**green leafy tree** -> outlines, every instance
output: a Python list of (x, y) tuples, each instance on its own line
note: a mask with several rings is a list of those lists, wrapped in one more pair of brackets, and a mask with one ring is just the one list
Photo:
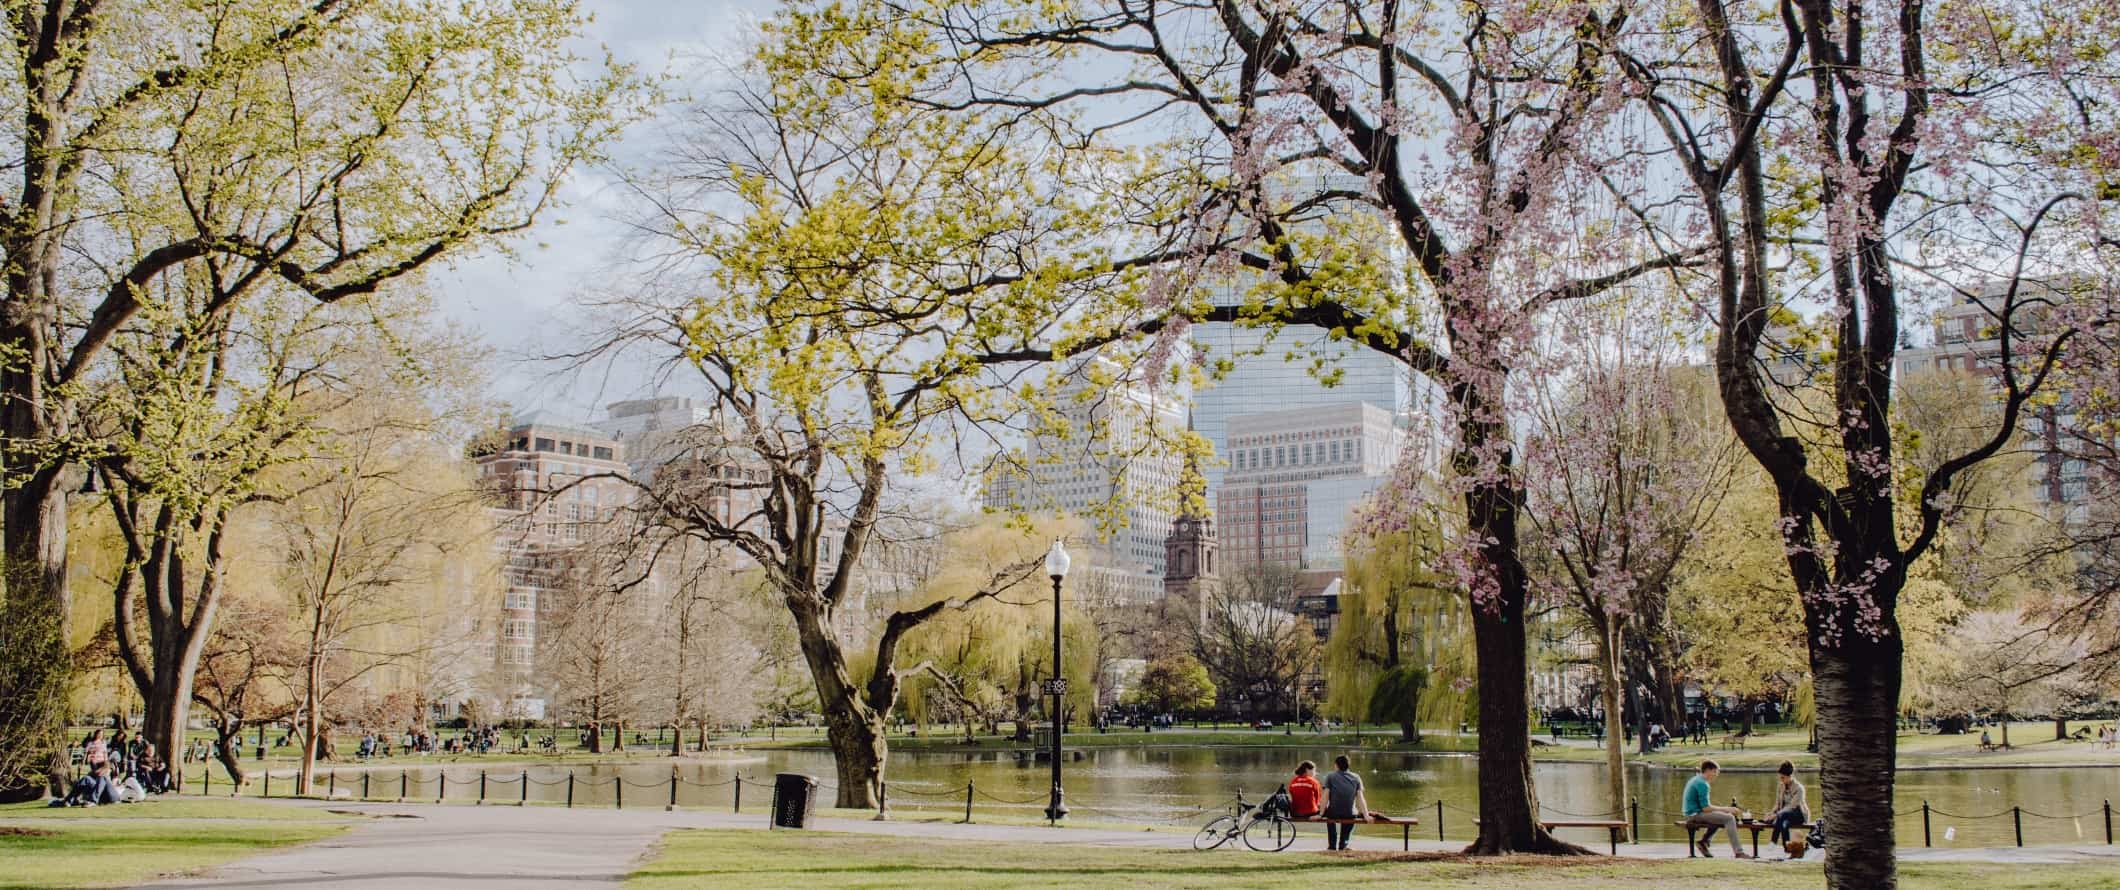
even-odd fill
[(1420, 723), (1422, 697), (1428, 686), (1429, 678), (1426, 668), (1410, 665), (1400, 665), (1386, 671), (1379, 677), (1370, 693), (1367, 717), (1371, 722), (1400, 725), (1403, 741), (1410, 744), (1420, 742)]
[(0, 197), (0, 353), (0, 465), (7, 479), (0, 546), (15, 562), (42, 567), (29, 586), (59, 616), (68, 614), (66, 516), (69, 468), (100, 457), (104, 449), (80, 419), (80, 402), (111, 369), (109, 347), (172, 278), (211, 278), (220, 285), (209, 316), (265, 288), (281, 288), (326, 303), (368, 293), (532, 225), (576, 164), (595, 157), (636, 105), (630, 74), (584, 65), (567, 50), (584, 19), (569, 0), (513, 0), (484, 4), (350, 0), (240, 0), (236, 3), (27, 1), (10, 4), (4, 21), (15, 53), (0, 91), (13, 114), (6, 141), (11, 184)]
[(1128, 703), (1150, 708), (1158, 714), (1172, 714), (1212, 707), (1216, 700), (1217, 690), (1206, 667), (1190, 655), (1174, 654), (1152, 660), (1144, 668), (1142, 674), (1127, 696)]

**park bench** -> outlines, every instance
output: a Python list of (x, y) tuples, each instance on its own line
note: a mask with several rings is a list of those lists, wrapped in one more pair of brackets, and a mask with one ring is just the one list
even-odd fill
[(1721, 737), (1721, 747), (1725, 750), (1729, 750), (1733, 749), (1740, 750), (1744, 749), (1747, 739), (1746, 734), (1733, 734)]
[[(1749, 830), (1751, 834), (1752, 855), (1756, 858), (1759, 854), (1759, 836), (1762, 831), (1770, 830), (1774, 827), (1772, 821), (1741, 820), (1738, 824), (1739, 830)], [(1695, 840), (1696, 834), (1704, 829), (1685, 820), (1679, 820), (1673, 823), (1687, 832), (1687, 849), (1689, 858), (1696, 858), (1698, 854)], [(1809, 832), (1816, 827), (1816, 822), (1795, 825), (1792, 829), (1792, 834), (1797, 831)]]
[(1299, 817), (1291, 817), (1288, 821), (1301, 824), (1314, 824), (1395, 825), (1402, 827), (1402, 850), (1410, 851), (1410, 829), (1420, 823), (1417, 817), (1391, 817), (1373, 814), (1371, 819), (1341, 818), (1329, 818), (1321, 816)]
[[(1616, 856), (1618, 838), (1620, 831), (1628, 827), (1629, 823), (1623, 820), (1571, 819), (1569, 820), (1540, 820), (1539, 825), (1549, 832), (1559, 828), (1602, 828), (1608, 830), (1608, 838), (1611, 854)], [(1480, 820), (1475, 819), (1473, 824), (1478, 825)]]

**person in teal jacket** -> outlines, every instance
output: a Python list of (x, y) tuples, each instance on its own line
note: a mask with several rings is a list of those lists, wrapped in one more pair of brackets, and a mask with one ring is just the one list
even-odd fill
[(1706, 829), (1696, 842), (1696, 847), (1701, 856), (1712, 858), (1710, 840), (1717, 829), (1725, 830), (1735, 859), (1753, 858), (1744, 852), (1737, 835), (1739, 810), (1733, 807), (1720, 807), (1712, 805), (1711, 783), (1719, 774), (1719, 766), (1713, 760), (1703, 760), (1698, 774), (1690, 779), (1684, 787), (1682, 810), (1689, 828)]

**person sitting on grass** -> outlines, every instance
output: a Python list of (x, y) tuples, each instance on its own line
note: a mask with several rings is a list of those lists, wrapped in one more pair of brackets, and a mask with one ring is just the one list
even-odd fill
[(1712, 858), (1710, 840), (1717, 829), (1725, 830), (1735, 859), (1753, 858), (1743, 851), (1737, 835), (1739, 810), (1733, 807), (1718, 807), (1711, 804), (1711, 782), (1719, 775), (1720, 767), (1714, 760), (1703, 760), (1699, 768), (1699, 773), (1690, 779), (1684, 787), (1682, 809), (1688, 827), (1706, 829), (1695, 844), (1700, 856)]
[(1315, 818), (1321, 810), (1322, 787), (1314, 775), (1316, 767), (1313, 762), (1306, 760), (1299, 764), (1287, 787), (1291, 802), (1291, 814), (1296, 818)]
[(64, 802), (67, 806), (95, 806), (101, 804), (116, 804), (120, 798), (116, 785), (112, 780), (112, 770), (108, 762), (96, 766), (81, 778), (76, 780)]
[[(1336, 771), (1325, 778), (1323, 785), (1326, 797), (1323, 807), (1324, 816), (1329, 819), (1368, 821), (1370, 817), (1362, 780), (1358, 774), (1351, 772), (1349, 757), (1342, 755), (1335, 757)], [(1348, 850), (1354, 825), (1349, 823), (1327, 825), (1328, 850)]]

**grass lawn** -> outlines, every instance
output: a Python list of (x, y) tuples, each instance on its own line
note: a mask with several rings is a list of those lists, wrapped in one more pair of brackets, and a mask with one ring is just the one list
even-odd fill
[[(1901, 768), (1986, 766), (2030, 766), (2091, 763), (2108, 763), (2120, 767), (2120, 751), (2105, 751), (2092, 743), (2055, 740), (2052, 722), (2021, 722), (2010, 724), (2011, 750), (1992, 752), (1978, 751), (1979, 730), (1959, 736), (1902, 732), (1898, 736), (1898, 763)], [(1628, 759), (1682, 768), (1694, 768), (1702, 758), (1713, 759), (1727, 768), (1772, 768), (1786, 758), (1803, 768), (1816, 768), (1816, 755), (1804, 750), (1809, 740), (1808, 730), (1801, 727), (1776, 728), (1769, 730), (1756, 729), (1743, 750), (1724, 750), (1719, 742), (1726, 733), (1710, 730), (1708, 745), (1674, 744), (1646, 757), (1635, 752), (1633, 744), (1628, 747)], [(1583, 745), (1538, 746), (1533, 756), (1550, 760), (1602, 760), (1602, 749)], [(1998, 745), (2003, 738), (2000, 726), (1986, 730)], [(2071, 722), (2070, 731), (2085, 725), (2096, 726), (2095, 721)]]
[[(1000, 846), (989, 843), (912, 840), (814, 833), (735, 831), (682, 831), (666, 836), (656, 858), (631, 874), (628, 889), (655, 890), (709, 886), (790, 886), (813, 890), (844, 888), (920, 888), (926, 890), (1071, 887), (1139, 890), (1286, 887), (1447, 887), (1474, 890), (1545, 890), (1556, 887), (1637, 890), (1643, 887), (1693, 886), (1732, 890), (1773, 890), (1818, 885), (1822, 879), (1815, 860), (1796, 863), (1713, 861), (1625, 862), (1602, 858), (1577, 860), (1531, 857), (1471, 862), (1448, 856), (1293, 853), (1275, 855), (1225, 851), (1153, 850), (1047, 844)], [(2120, 875), (2108, 866), (2014, 866), (1952, 863), (1902, 866), (1902, 888), (1980, 887), (1984, 890), (2120, 890)]]
[(165, 799), (140, 804), (79, 808), (47, 808), (36, 804), (0, 806), (0, 890), (58, 890), (132, 885), (163, 876), (188, 873), (283, 846), (314, 841), (346, 830), (352, 820), (317, 810), (231, 800)]

